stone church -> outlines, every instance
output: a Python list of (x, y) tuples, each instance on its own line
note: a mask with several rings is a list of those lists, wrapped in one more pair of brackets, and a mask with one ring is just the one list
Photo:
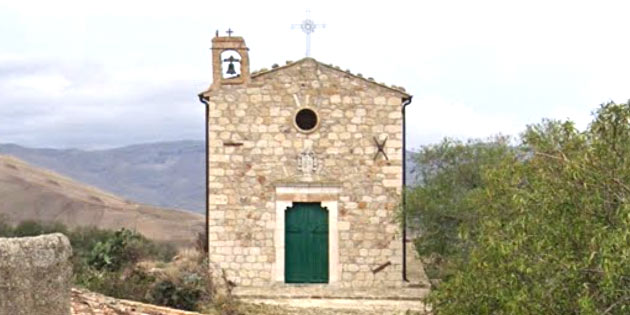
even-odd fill
[(411, 96), (399, 87), (386, 85), (314, 59), (307, 58), (251, 73), (248, 51), (243, 37), (220, 35), (212, 39), (213, 83), (198, 97), (206, 105), (207, 149), (207, 222), (210, 264), (224, 270), (227, 278), (240, 286), (262, 287), (288, 283), (321, 283), (351, 288), (380, 286), (394, 287), (403, 285), (403, 232), (396, 218), (400, 208), (403, 185), (403, 123), (404, 107), (411, 102)]

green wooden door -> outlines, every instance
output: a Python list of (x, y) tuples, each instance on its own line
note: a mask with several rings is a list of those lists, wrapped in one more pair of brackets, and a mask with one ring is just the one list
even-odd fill
[(321, 207), (320, 203), (294, 203), (292, 207), (287, 210), (285, 220), (285, 283), (328, 283), (328, 214), (326, 210)]

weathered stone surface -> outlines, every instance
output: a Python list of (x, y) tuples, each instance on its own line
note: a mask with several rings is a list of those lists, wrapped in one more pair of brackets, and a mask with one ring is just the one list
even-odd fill
[[(308, 57), (300, 61), (245, 77), (242, 84), (225, 84), (219, 79), (202, 95), (210, 101), (208, 120), (210, 186), (209, 247), (211, 263), (225, 270), (229, 279), (241, 286), (265, 286), (273, 284), (274, 265), (284, 263), (276, 260), (277, 249), (285, 245), (278, 242), (276, 203), (281, 202), (338, 202), (337, 231), (341, 287), (402, 286), (401, 234), (395, 220), (395, 213), (402, 193), (402, 127), (401, 102), (408, 94), (336, 69)], [(339, 187), (339, 192), (334, 194), (294, 193), (276, 194), (275, 189), (280, 182), (299, 186), (304, 182), (314, 185)], [(319, 118), (318, 126), (310, 132), (299, 131), (295, 123), (296, 113), (304, 108), (312, 109)], [(299, 157), (310, 150), (317, 162), (317, 166), (309, 165), (309, 173), (306, 177)], [(383, 154), (378, 152), (375, 139), (384, 143)], [(387, 266), (374, 272), (381, 265)]]
[(113, 298), (82, 289), (72, 288), (71, 293), (71, 315), (84, 315), (88, 314), (95, 315), (181, 315), (201, 315), (201, 313), (186, 311), (160, 306), (142, 303), (134, 301)]
[(70, 314), (70, 298), (72, 267), (69, 259), (72, 254), (72, 249), (66, 236), (58, 233), (34, 237), (14, 238), (0, 238), (0, 315), (9, 315)]

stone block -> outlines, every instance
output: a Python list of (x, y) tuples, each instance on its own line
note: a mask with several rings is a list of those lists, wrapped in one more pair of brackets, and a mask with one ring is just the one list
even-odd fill
[(212, 205), (223, 205), (227, 204), (228, 200), (228, 196), (224, 195), (211, 194), (209, 199), (209, 203)]
[(350, 229), (350, 223), (346, 221), (339, 221), (338, 224), (338, 230), (341, 231), (346, 231)]
[(225, 170), (221, 168), (217, 167), (213, 168), (211, 168), (209, 172), (210, 176), (221, 176), (225, 175)]
[(260, 88), (247, 88), (246, 91), (247, 94), (260, 94)]
[(384, 166), (382, 169), (382, 170), (384, 174), (395, 174), (402, 173), (402, 167), (400, 166)]
[(397, 105), (402, 105), (402, 99), (398, 97), (389, 97), (387, 100), (387, 104), (390, 105), (394, 106)]
[(212, 210), (214, 211), (209, 211), (209, 218), (212, 219), (223, 219), (226, 217), (225, 212), (226, 211), (218, 210)]
[(61, 314), (70, 314), (70, 295), (72, 272), (72, 267), (70, 260), (72, 249), (66, 236), (58, 233), (34, 237), (14, 238), (0, 238), (0, 315)]
[(399, 187), (402, 185), (401, 181), (396, 179), (396, 180), (385, 179), (384, 181), (383, 179), (383, 186), (389, 188)]
[(402, 128), (402, 126), (400, 125), (386, 125), (385, 127), (385, 131), (389, 133), (396, 133), (401, 132)]
[(359, 266), (355, 264), (348, 264), (344, 269), (349, 272), (355, 272), (359, 271)]

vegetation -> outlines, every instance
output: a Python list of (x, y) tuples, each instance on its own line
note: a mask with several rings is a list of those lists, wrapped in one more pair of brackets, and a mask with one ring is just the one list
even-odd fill
[(424, 231), (417, 241), (419, 252), (442, 282), (427, 298), (437, 314), (624, 314), (630, 313), (630, 223), (630, 110), (630, 104), (609, 104), (601, 105), (588, 129), (580, 133), (571, 122), (547, 121), (526, 128), (519, 142), (511, 146), (501, 138), (463, 143), (448, 140), (439, 145), (426, 147), (420, 154), (419, 162), (424, 169), (422, 185), (409, 194), (410, 222), (416, 222)]
[(493, 167), (503, 159), (514, 154), (509, 146), (507, 137), (496, 137), (486, 141), (470, 140), (466, 143), (453, 139), (445, 139), (440, 144), (424, 146), (415, 158), (419, 166), (417, 176), (419, 187), (407, 194), (410, 212), (409, 228), (423, 232), (415, 240), (416, 249), (424, 259), (425, 270), (430, 278), (445, 278), (450, 270), (449, 266), (455, 259), (466, 257), (472, 244), (470, 238), (461, 237), (462, 228), (476, 228), (478, 219), (477, 209), (472, 201), (485, 185), (482, 175), (485, 170)]
[(172, 260), (178, 252), (173, 245), (151, 241), (136, 232), (124, 229), (117, 231), (102, 230), (94, 227), (84, 227), (71, 230), (62, 224), (46, 224), (33, 221), (25, 221), (13, 227), (0, 220), (0, 237), (10, 237), (33, 236), (49, 233), (60, 232), (68, 236), (73, 248), (73, 257), (74, 281), (76, 285), (110, 296), (188, 310), (206, 311), (216, 314), (238, 314), (234, 300), (216, 295), (207, 262), (202, 251), (191, 251), (179, 253), (177, 260)]

